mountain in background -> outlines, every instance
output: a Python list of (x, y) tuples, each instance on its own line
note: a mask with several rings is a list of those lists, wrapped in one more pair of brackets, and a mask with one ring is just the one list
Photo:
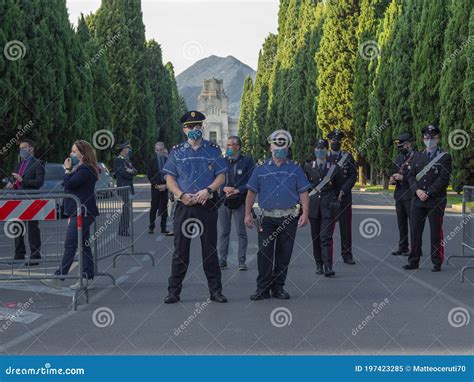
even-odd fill
[(220, 57), (213, 55), (198, 61), (177, 76), (176, 79), (179, 92), (185, 100), (189, 111), (197, 108), (197, 99), (200, 94), (203, 80), (208, 79), (213, 77), (224, 81), (224, 86), (226, 94), (229, 99), (229, 115), (235, 118), (239, 115), (241, 99), (244, 81), (247, 76), (251, 76), (254, 80), (256, 72), (250, 67), (232, 56)]

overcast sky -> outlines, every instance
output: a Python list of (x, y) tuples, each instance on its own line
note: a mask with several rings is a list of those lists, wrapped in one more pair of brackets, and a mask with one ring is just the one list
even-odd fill
[[(211, 55), (224, 56), (231, 55), (255, 69), (257, 68), (258, 53), (266, 36), (271, 32), (277, 33), (277, 26), (278, 0), (242, 0), (238, 1), (224, 0), (142, 0), (142, 7), (147, 40), (153, 38), (162, 46), (164, 62), (172, 61), (177, 75), (198, 60)], [(81, 12), (85, 14), (96, 11), (100, 7), (101, 0), (67, 0), (68, 9), (71, 22), (76, 24)]]

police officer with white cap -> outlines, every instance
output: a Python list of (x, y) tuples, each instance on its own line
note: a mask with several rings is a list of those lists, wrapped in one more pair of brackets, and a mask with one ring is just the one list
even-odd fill
[[(262, 300), (272, 297), (282, 299), (289, 299), (290, 295), (284, 290), (284, 286), (294, 244), (297, 227), (306, 225), (308, 221), (308, 212), (309, 204), (308, 191), (310, 185), (299, 165), (288, 159), (288, 149), (292, 141), (291, 135), (286, 131), (277, 129), (268, 139), (272, 156), (256, 167), (247, 185), (248, 191), (246, 200), (245, 221), (248, 228), (252, 228), (254, 224), (252, 213), (252, 208), (258, 194), (258, 205), (263, 211), (263, 217), (258, 235), (258, 247), (257, 260), (258, 266), (257, 289), (251, 296), (250, 300)], [(297, 203), (301, 203), (302, 211), (298, 218)]]

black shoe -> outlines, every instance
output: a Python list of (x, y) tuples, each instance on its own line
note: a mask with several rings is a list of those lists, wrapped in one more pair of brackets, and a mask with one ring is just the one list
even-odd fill
[(397, 250), (398, 251), (391, 252), (391, 255), (396, 256), (401, 256), (403, 253), (401, 251)]
[(321, 275), (324, 273), (323, 269), (323, 265), (319, 265), (319, 264), (317, 265), (316, 274)]
[(227, 269), (228, 265), (227, 267), (227, 262), (225, 261), (221, 261), (220, 263), (219, 261), (219, 266), (221, 270)]
[(346, 258), (343, 260), (345, 264), (347, 264), (354, 265), (355, 263), (355, 261), (351, 258)]
[(244, 263), (240, 263), (239, 266), (239, 271), (247, 271), (248, 269), (247, 265)]
[(406, 270), (415, 270), (419, 268), (419, 266), (414, 264), (406, 264), (408, 265), (404, 265), (402, 268)]
[(268, 299), (271, 298), (270, 292), (268, 291), (256, 290), (250, 297), (250, 299), (255, 301), (258, 300)]
[(225, 303), (227, 302), (227, 298), (221, 293), (223, 292), (217, 292), (213, 294), (211, 294), (210, 299), (212, 301), (220, 303)]
[(276, 287), (272, 287), (271, 291), (272, 297), (280, 299), (289, 299), (290, 297), (290, 295), (280, 286)]
[(335, 272), (330, 268), (328, 266), (324, 266), (324, 276), (327, 277), (331, 277), (335, 276)]
[(150, 234), (154, 234), (154, 229), (149, 229), (148, 232)]
[(405, 256), (410, 256), (410, 251), (406, 251), (408, 252), (403, 252), (402, 255)]
[(168, 304), (177, 303), (179, 300), (180, 302), (180, 297), (181, 296), (170, 293), (164, 300), (164, 303)]
[(161, 234), (165, 235), (166, 236), (170, 236), (174, 235), (172, 232), (168, 231), (165, 229), (166, 230), (161, 230)]
[(441, 265), (435, 265), (433, 266), (431, 271), (434, 272), (440, 272), (441, 270)]
[(39, 261), (41, 258), (41, 256), (31, 256), (30, 259), (25, 262), (25, 265), (28, 266), (35, 266), (39, 265)]
[(25, 260), (25, 256), (24, 254), (22, 255), (16, 255), (14, 256), (14, 260)]

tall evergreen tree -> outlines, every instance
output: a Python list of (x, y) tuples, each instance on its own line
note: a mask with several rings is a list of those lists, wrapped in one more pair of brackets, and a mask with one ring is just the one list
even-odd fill
[(252, 133), (253, 133), (253, 119), (254, 115), (253, 110), (254, 105), (252, 95), (253, 97), (253, 84), (251, 76), (246, 76), (244, 83), (243, 90), (240, 108), (240, 114), (238, 124), (239, 135), (242, 141), (242, 150), (247, 153), (252, 153), (252, 147), (251, 143), (255, 138)]
[(439, 98), (439, 84), (443, 59), (443, 55), (439, 53), (443, 51), (444, 35), (447, 19), (446, 0), (423, 0), (422, 5), (422, 9), (420, 21), (414, 27), (416, 43), (412, 68), (411, 97), (411, 107), (415, 132), (417, 137), (421, 140), (421, 131), (424, 126), (430, 123), (439, 124), (440, 109)]
[(323, 36), (321, 40), (319, 51), (316, 56), (319, 72), (317, 83), (320, 90), (318, 101), (317, 122), (325, 137), (331, 129), (338, 128), (343, 130), (347, 138), (343, 147), (354, 153), (355, 149), (353, 145), (354, 137), (352, 111), (354, 70), (357, 51), (357, 44), (356, 31), (359, 12), (359, 1), (353, 0), (329, 0), (325, 3), (328, 8), (323, 28)]
[[(468, 184), (472, 168), (463, 165), (473, 160), (474, 150), (468, 144), (468, 137), (472, 136), (468, 123), (468, 114), (473, 114), (473, 109), (469, 108), (463, 96), (464, 81), (468, 66), (467, 45), (474, 43), (474, 41), (469, 42), (470, 37), (472, 41), (474, 37), (469, 35), (469, 17), (474, 4), (469, 0), (457, 0), (451, 2), (449, 10), (449, 19), (446, 29), (444, 43), (444, 58), (440, 82), (440, 123), (443, 145), (448, 149), (452, 146), (451, 154), (453, 159), (453, 167), (452, 180), (454, 189), (461, 190), (463, 185)], [(457, 138), (462, 140), (456, 142)]]

